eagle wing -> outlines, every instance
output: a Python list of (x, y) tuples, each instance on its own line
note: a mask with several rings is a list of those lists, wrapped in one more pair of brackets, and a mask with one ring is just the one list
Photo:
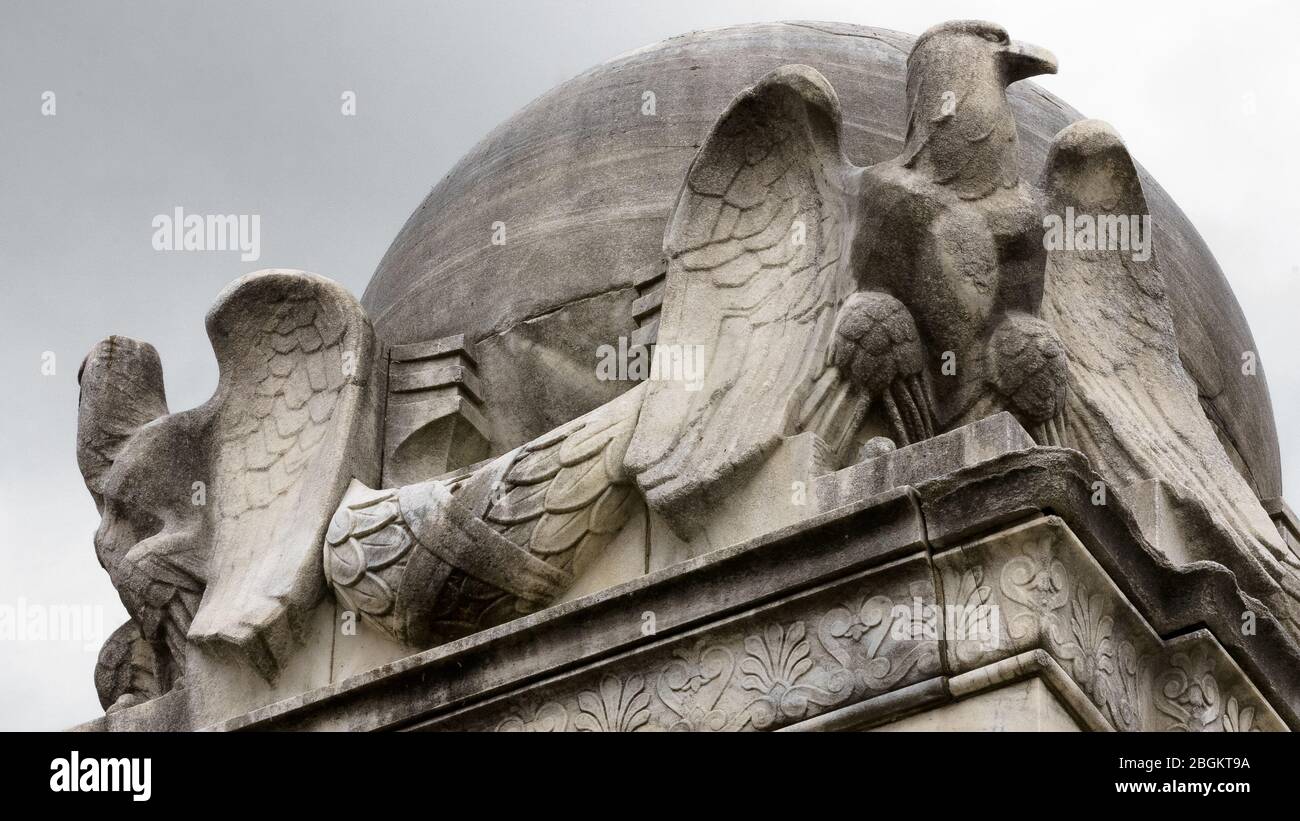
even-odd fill
[[(1197, 389), (1180, 362), (1172, 312), (1155, 254), (1144, 260), (1132, 250), (1050, 251), (1044, 313), (1065, 344), (1070, 368), (1068, 427), (1074, 441), (1106, 479), (1118, 486), (1145, 479), (1160, 479), (1202, 504), (1218, 526), (1235, 542), (1237, 555), (1204, 556), (1228, 565), (1254, 594), (1283, 608), (1283, 617), (1292, 612), (1300, 587), (1300, 561), (1291, 553), (1242, 476), (1235, 470), (1200, 404)], [(1053, 140), (1043, 180), (1049, 214), (1062, 216), (1070, 206), (1077, 215), (1130, 218), (1149, 214), (1137, 169), (1118, 135), (1106, 123), (1084, 120), (1067, 127)], [(1251, 584), (1251, 579), (1264, 579), (1263, 588)]]
[(160, 357), (152, 345), (122, 336), (112, 336), (98, 343), (85, 358), (77, 374), (80, 391), (78, 407), (77, 450), (78, 464), (88, 489), (102, 514), (105, 488), (111, 468), (129, 439), (144, 425), (168, 414)]
[[(841, 115), (836, 95), (824, 77), (806, 66), (785, 66), (739, 95), (717, 122), (689, 170), (664, 241), (668, 267), (655, 362), (642, 413), (625, 461), (652, 505), (662, 510), (686, 510), (702, 500), (700, 495), (721, 480), (750, 471), (786, 436), (796, 432), (802, 405), (820, 376), (829, 368), (828, 350), (838, 307), (854, 288), (841, 262), (846, 242), (848, 164), (840, 148)], [(701, 373), (667, 374), (664, 370), (677, 359), (702, 363)]]
[(193, 412), (168, 415), (160, 358), (152, 345), (115, 335), (98, 343), (83, 361), (78, 377), (80, 388), (77, 439), (78, 464), (102, 518), (94, 538), (96, 553), (144, 640), (154, 643), (161, 655), (159, 673), (162, 684), (167, 685), (183, 668), (185, 637), (204, 589), (208, 553), (201, 537), (202, 515), (190, 500), (190, 483), (205, 476), (202, 442), (193, 437), (196, 419)]
[(448, 476), (400, 489), (374, 492), (356, 483), (340, 505), (325, 537), (324, 571), (340, 603), (401, 643), (421, 647), (449, 640), (547, 606), (570, 587), (637, 511), (641, 500), (623, 466), (623, 456), (638, 416), (643, 386), (637, 386), (614, 400), (506, 454)]
[(304, 272), (272, 270), (249, 275), (230, 285), (207, 316), (207, 328), (221, 369), (217, 393), (206, 407), (211, 411), (211, 559), (214, 569), (188, 637), (201, 644), (235, 647), (268, 679), (277, 671), (307, 610), (315, 604), (326, 588), (318, 550), (336, 503), (353, 477), (373, 482), (377, 473), (377, 432), (373, 372), (376, 343), (368, 320), (352, 296), (329, 280)]
[(514, 543), (561, 569), (578, 576), (610, 541), (641, 502), (622, 462), (640, 412), (640, 385), (591, 412), (523, 446), (497, 484), (482, 517)]
[(163, 692), (154, 648), (142, 634), (139, 625), (133, 620), (128, 620), (108, 637), (100, 651), (94, 673), (94, 682), (101, 705), (106, 711), (152, 699)]

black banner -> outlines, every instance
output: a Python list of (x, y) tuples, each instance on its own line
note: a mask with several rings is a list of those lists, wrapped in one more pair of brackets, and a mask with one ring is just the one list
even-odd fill
[(737, 735), (685, 738), (679, 735), (609, 739), (450, 734), (355, 735), (340, 734), (132, 735), (40, 734), (7, 736), (4, 786), (36, 807), (198, 810), (285, 807), (299, 811), (316, 807), (336, 812), (358, 805), (370, 814), (413, 801), (449, 807), (469, 802), (532, 808), (598, 801), (607, 810), (635, 809), (642, 793), (659, 796), (677, 791), (694, 808), (710, 794), (737, 800), (807, 798), (810, 790), (829, 800), (911, 795), (962, 801), (1040, 800), (1043, 811), (1069, 812), (1075, 801), (1115, 800), (1119, 807), (1196, 800), (1202, 807), (1228, 811), (1252, 800), (1285, 801), (1295, 788), (1295, 746), (1288, 735), (1242, 734), (878, 734), (864, 735)]

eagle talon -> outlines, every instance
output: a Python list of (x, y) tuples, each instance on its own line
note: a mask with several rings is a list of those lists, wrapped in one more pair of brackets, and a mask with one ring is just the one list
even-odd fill
[(1049, 325), (1040, 318), (1022, 313), (1009, 313), (993, 332), (988, 344), (990, 380), (1007, 408), (1013, 412), (1040, 445), (1064, 446), (1064, 425), (1059, 421), (1064, 413), (1068, 380), (1067, 361), (1062, 343)]
[(933, 411), (921, 375), (923, 357), (919, 335), (911, 314), (901, 301), (886, 293), (877, 291), (860, 291), (850, 296), (839, 311), (832, 361), (870, 400), (880, 399), (900, 447), (932, 437), (934, 432)]
[(928, 391), (920, 374), (915, 374), (904, 379), (904, 387), (918, 408), (920, 421), (920, 428), (923, 440), (935, 436), (935, 417)]
[(1066, 435), (1065, 412), (1063, 408), (1060, 413), (1033, 427), (1030, 433), (1035, 442), (1042, 446), (1067, 448), (1071, 447)]

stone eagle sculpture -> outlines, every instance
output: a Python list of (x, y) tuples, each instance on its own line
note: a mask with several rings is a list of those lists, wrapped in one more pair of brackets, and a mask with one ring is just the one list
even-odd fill
[[(1009, 82), (1056, 69), (1051, 54), (1012, 42), (996, 25), (967, 21), (939, 25), (920, 36), (908, 60), (909, 122), (907, 147), (902, 157), (864, 169), (851, 166), (840, 149), (840, 104), (826, 80), (814, 69), (793, 65), (777, 70), (731, 103), (691, 167), (665, 242), (669, 266), (658, 345), (703, 345), (708, 363), (703, 391), (670, 380), (649, 383), (644, 422), (634, 435), (627, 462), (652, 503), (676, 511), (691, 508), (721, 482), (751, 468), (785, 436), (807, 429), (820, 435), (841, 458), (873, 406), (885, 412), (884, 429), (901, 445), (1002, 409), (1012, 410), (1046, 444), (1059, 444), (1066, 371), (1060, 343), (1038, 315), (1045, 271), (1041, 213), (1028, 186), (1018, 179), (1016, 129), (1005, 89)], [(955, 358), (953, 378), (942, 377), (943, 353)]]
[[(499, 456), (415, 484), (379, 490), (376, 344), (359, 305), (329, 281), (298, 272), (269, 271), (237, 281), (207, 317), (222, 376), (215, 397), (201, 408), (168, 416), (156, 351), (117, 336), (97, 345), (82, 368), (78, 461), (103, 517), (95, 547), (132, 617), (100, 659), (106, 706), (121, 692), (163, 692), (184, 673), (187, 646), (235, 653), (268, 678), (277, 674), (304, 614), (329, 586), (342, 605), (407, 647), (428, 647), (548, 606), (564, 594), (643, 506), (685, 539), (791, 437), (812, 433), (826, 472), (853, 463), (871, 440), (904, 447), (1003, 410), (1012, 413), (1040, 446), (1078, 448), (1116, 487), (1147, 479), (1167, 482), (1199, 523), (1230, 534), (1233, 554), (1208, 556), (1236, 572), (1245, 590), (1296, 624), (1300, 566), (1220, 446), (1183, 368), (1157, 260), (1135, 261), (1116, 249), (1047, 251), (1043, 217), (1070, 208), (1097, 214), (1146, 214), (1134, 162), (1106, 124), (1082, 120), (1057, 135), (1040, 180), (1022, 180), (1017, 167), (1017, 129), (1005, 92), (1009, 83), (1057, 69), (1050, 53), (1012, 41), (994, 24), (961, 20), (934, 27), (917, 39), (907, 63), (908, 131), (902, 154), (866, 168), (849, 164), (840, 146), (841, 114), (835, 91), (815, 68), (781, 66), (735, 98), (704, 141), (685, 179), (663, 241), (667, 270), (657, 348), (703, 350), (701, 381), (652, 377), (604, 405)], [(193, 504), (192, 483), (207, 482), (210, 504)]]
[[(840, 148), (841, 113), (834, 90), (814, 68), (782, 66), (739, 95), (717, 121), (688, 172), (663, 242), (668, 268), (657, 346), (662, 350), (700, 346), (706, 361), (702, 383), (655, 377), (570, 424), (468, 472), (389, 492), (353, 487), (333, 521), (325, 548), (326, 572), (341, 599), (401, 642), (422, 646), (546, 605), (583, 570), (644, 500), (685, 538), (711, 506), (756, 469), (784, 438), (808, 430), (822, 439), (833, 465), (852, 459), (855, 445), (876, 432), (904, 445), (1002, 409), (1011, 409), (1049, 445), (1061, 442), (1066, 369), (1059, 341), (1038, 315), (1046, 264), (1037, 200), (1016, 172), (1016, 127), (1004, 93), (1008, 83), (1056, 68), (1050, 54), (1014, 43), (991, 23), (959, 22), (936, 27), (921, 37), (909, 63), (912, 111), (907, 154), (868, 169), (851, 166)], [(936, 391), (944, 350), (957, 353), (956, 386)]]
[(219, 387), (210, 402), (188, 411), (168, 415), (159, 356), (151, 345), (113, 336), (96, 345), (81, 366), (77, 459), (102, 518), (94, 539), (96, 550), (136, 627), (115, 635), (112, 669), (100, 671), (107, 682), (122, 663), (140, 666), (142, 653), (165, 689), (183, 676), (189, 643), (238, 657), (268, 678), (274, 675), (291, 647), (296, 624), (325, 590), (318, 550), (331, 509), (351, 476), (374, 476), (374, 339), (362, 309), (346, 291), (326, 279), (296, 271), (264, 271), (237, 280), (221, 295), (207, 317), (207, 329), (220, 367)]
[[(1098, 212), (1147, 213), (1132, 162), (1107, 125), (1084, 120), (1058, 135), (1042, 180), (1022, 181), (1017, 168), (1017, 134), (1005, 87), (1014, 81), (1057, 70), (1049, 52), (1014, 42), (996, 24), (957, 20), (922, 34), (908, 58), (908, 138), (901, 156), (863, 169), (850, 165), (840, 149), (841, 114), (835, 92), (816, 70), (800, 65), (781, 67), (738, 96), (718, 120), (691, 166), (664, 237), (667, 272), (658, 347), (703, 346), (706, 364), (702, 384), (653, 378), (586, 416), (467, 473), (379, 495), (357, 487), (339, 511), (326, 544), (326, 571), (340, 596), (401, 641), (418, 645), (470, 631), (550, 602), (627, 520), (640, 498), (683, 536), (787, 437), (809, 430), (824, 442), (832, 466), (852, 460), (855, 445), (879, 433), (904, 446), (1005, 409), (1017, 417), (1040, 445), (1080, 447), (1117, 486), (1154, 477), (1208, 496), (1206, 517), (1236, 534), (1240, 555), (1210, 557), (1244, 573), (1250, 590), (1285, 614), (1294, 611), (1297, 564), (1220, 448), (1177, 358), (1177, 345), (1156, 262), (1136, 266), (1117, 252), (1047, 252), (1043, 241), (1044, 215), (1070, 204)], [(464, 522), (492, 530), (493, 571), (516, 565), (506, 581), (469, 567), (481, 541)]]

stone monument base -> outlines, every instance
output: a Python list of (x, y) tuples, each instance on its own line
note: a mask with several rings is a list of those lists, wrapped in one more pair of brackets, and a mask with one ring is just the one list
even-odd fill
[(814, 480), (814, 515), (791, 526), (655, 571), (476, 634), (216, 722), (191, 709), (185, 688), (86, 723), (83, 730), (524, 730), (528, 731), (741, 730), (1288, 730), (1300, 717), (1300, 694), (1292, 684), (1300, 655), (1280, 626), (1240, 591), (1231, 572), (1211, 562), (1177, 565), (1144, 535), (1140, 504), (1128, 505), (1124, 489), (1114, 489), (1095, 505), (1095, 476), (1084, 457), (1071, 450), (1036, 447), (1009, 415), (1003, 414)]

